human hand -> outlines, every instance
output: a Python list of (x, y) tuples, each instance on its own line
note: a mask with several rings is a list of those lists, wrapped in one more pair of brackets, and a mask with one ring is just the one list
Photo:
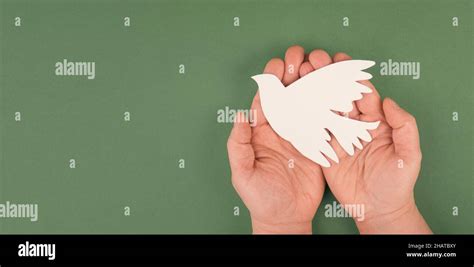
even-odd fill
[[(253, 101), (251, 109), (256, 111), (257, 117), (256, 126), (251, 128), (248, 122), (243, 122), (242, 113), (235, 123), (228, 141), (228, 152), (232, 175), (232, 182), (236, 190), (251, 213), (253, 233), (299, 233), (312, 234), (312, 220), (321, 201), (325, 187), (325, 183), (320, 166), (303, 156), (288, 142), (277, 135), (269, 125), (263, 114), (258, 93), (257, 93)], [(285, 55), (285, 61), (278, 59), (272, 59), (267, 63), (264, 72), (275, 75), (286, 85), (290, 84), (311, 71), (330, 63), (321, 60), (318, 54), (310, 53), (310, 61), (303, 64), (304, 58), (304, 51), (302, 47), (294, 46), (288, 49)], [(291, 164), (295, 165), (291, 169)]]
[[(419, 173), (422, 155), (420, 148), (418, 131), (416, 122), (413, 116), (401, 108), (392, 100), (387, 98), (382, 102), (380, 96), (373, 85), (368, 81), (361, 81), (361, 83), (371, 88), (373, 92), (369, 94), (365, 94), (361, 100), (355, 101), (353, 110), (348, 114), (349, 118), (370, 122), (380, 121), (379, 127), (371, 132), (373, 140), (369, 143), (363, 143), (363, 150), (357, 150), (353, 156), (349, 156), (338, 143), (336, 139), (332, 137), (331, 144), (339, 158), (339, 163), (331, 162), (331, 167), (322, 169), (326, 180), (332, 192), (342, 205), (353, 204), (364, 205), (364, 220), (354, 219), (361, 233), (431, 233), (431, 231), (416, 207), (414, 197), (414, 186)], [(334, 56), (333, 61), (337, 62), (351, 59), (347, 54), (339, 53)], [(324, 61), (331, 61), (329, 55), (320, 49), (320, 58), (325, 58)]]

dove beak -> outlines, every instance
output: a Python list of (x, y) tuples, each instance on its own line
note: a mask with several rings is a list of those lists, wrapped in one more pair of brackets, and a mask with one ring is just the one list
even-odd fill
[(272, 85), (275, 81), (279, 81), (277, 77), (271, 74), (259, 74), (251, 77), (259, 86), (260, 87)]
[(264, 80), (262, 76), (264, 75), (260, 74), (259, 75), (255, 75), (251, 77), (257, 84), (259, 89), (262, 89), (260, 88), (265, 87), (263, 86), (264, 84)]
[(257, 81), (257, 85), (261, 79), (262, 74), (258, 74), (260, 75), (255, 75), (251, 77), (256, 83)]

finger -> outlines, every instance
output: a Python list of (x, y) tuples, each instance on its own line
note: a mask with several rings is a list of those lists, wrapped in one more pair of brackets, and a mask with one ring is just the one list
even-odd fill
[(251, 135), (252, 133), (251, 128), (243, 113), (238, 112), (232, 129), (227, 143), (228, 153), (231, 171), (232, 171), (232, 177), (234, 185), (238, 185), (241, 181), (249, 177), (253, 171), (255, 157), (252, 145), (251, 144)]
[(344, 53), (340, 52), (339, 52), (337, 53), (333, 56), (333, 61), (335, 62), (339, 62), (343, 61), (350, 60), (353, 58), (348, 55)]
[[(344, 53), (340, 52), (337, 52), (333, 57), (334, 64), (335, 63), (343, 61), (350, 60), (353, 59), (348, 55)], [(353, 109), (348, 113), (342, 115), (345, 115), (350, 118), (357, 119), (359, 118), (360, 112), (357, 106), (354, 101), (353, 105)]]
[(311, 64), (312, 63), (306, 62), (305, 62), (300, 66), (299, 73), (300, 77), (303, 77), (309, 73), (313, 71), (314, 71), (314, 69)]
[(302, 63), (304, 59), (304, 49), (300, 46), (295, 45), (287, 49), (285, 56), (285, 69), (283, 79), (282, 81), (285, 86), (295, 81), (299, 78), (299, 70)]
[(308, 58), (310, 63), (314, 69), (315, 70), (319, 69), (332, 63), (332, 60), (328, 53), (323, 50), (319, 49), (315, 50), (314, 50), (309, 54)]
[(383, 109), (387, 122), (392, 129), (392, 138), (396, 154), (406, 160), (421, 161), (421, 153), (418, 130), (415, 118), (396, 104), (396, 102), (389, 98), (386, 98), (383, 103)]
[(283, 78), (285, 68), (284, 64), (285, 64), (283, 60), (279, 58), (273, 58), (267, 63), (264, 69), (264, 73), (267, 74), (272, 74), (279, 78), (278, 79), (282, 80)]
[[(259, 126), (263, 125), (267, 123), (267, 121), (263, 113), (261, 106), (259, 93), (257, 92), (254, 98), (251, 106), (251, 110), (252, 114), (255, 114), (254, 118), (251, 118), (255, 120), (253, 121), (252, 122), (252, 126)], [(284, 73), (284, 63), (282, 59), (276, 58), (272, 58), (266, 65), (264, 69), (264, 73), (267, 74), (271, 74), (275, 75), (278, 79), (282, 80)]]
[(382, 103), (381, 98), (379, 94), (371, 82), (367, 80), (363, 81), (358, 82), (370, 88), (372, 91), (371, 93), (363, 94), (363, 98), (357, 101), (356, 100), (356, 105), (359, 109), (360, 113), (364, 115), (363, 117), (371, 120), (383, 120), (384, 116), (382, 108)]
[(258, 127), (267, 124), (268, 122), (265, 116), (264, 115), (261, 105), (259, 92), (257, 92), (252, 102), (250, 110), (250, 113), (255, 115), (250, 119), (252, 119), (251, 124), (252, 122), (251, 126), (256, 127)]

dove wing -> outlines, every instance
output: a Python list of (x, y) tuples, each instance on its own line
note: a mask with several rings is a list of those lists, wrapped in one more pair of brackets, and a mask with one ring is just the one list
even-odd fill
[[(372, 66), (376, 62), (364, 60), (348, 60), (332, 64), (312, 72), (288, 86), (288, 92), (295, 92), (299, 99), (300, 103), (306, 103), (312, 106), (316, 105), (335, 111), (346, 112), (350, 112), (353, 107), (352, 102), (363, 98), (362, 93), (369, 93), (373, 92), (370, 88), (359, 83), (356, 81), (368, 80), (372, 78), (372, 74), (362, 71)], [(294, 90), (300, 91), (297, 94)]]

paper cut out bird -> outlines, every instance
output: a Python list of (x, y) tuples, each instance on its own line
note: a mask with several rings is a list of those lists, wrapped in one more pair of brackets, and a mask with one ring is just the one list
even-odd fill
[(372, 93), (371, 88), (356, 82), (373, 78), (371, 74), (361, 71), (375, 65), (374, 61), (358, 60), (348, 60), (329, 65), (306, 75), (290, 85), (285, 87), (277, 77), (271, 74), (260, 74), (252, 77), (258, 84), (262, 110), (270, 125), (278, 135), (289, 142), (301, 153), (308, 158), (324, 167), (329, 167), (331, 163), (324, 157), (327, 156), (338, 164), (339, 160), (334, 150), (328, 142), (331, 138), (327, 130), (331, 133), (346, 152), (351, 156), (355, 153), (353, 145), (362, 150), (360, 139), (369, 143), (372, 139), (368, 131), (378, 128), (379, 122), (363, 122), (338, 115), (335, 111), (347, 113), (353, 109), (353, 101), (359, 100), (363, 97), (362, 93)]

